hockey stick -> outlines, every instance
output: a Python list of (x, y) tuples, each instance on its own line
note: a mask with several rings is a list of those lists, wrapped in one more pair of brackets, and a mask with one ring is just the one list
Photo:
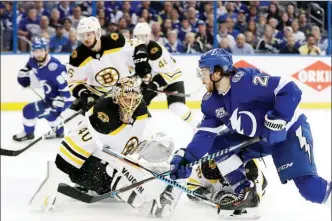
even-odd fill
[(149, 89), (148, 87), (148, 90), (158, 93), (162, 93), (168, 95), (176, 96), (181, 97), (190, 97), (194, 95), (200, 91), (202, 87), (201, 85), (201, 87), (192, 93), (184, 94), (186, 93), (180, 93), (175, 91), (171, 91), (157, 90)]
[(81, 110), (79, 111), (68, 118), (62, 122), (57, 126), (53, 128), (49, 131), (38, 138), (24, 148), (19, 150), (8, 150), (0, 148), (0, 155), (9, 156), (15, 156), (19, 155), (24, 152), (37, 143), (42, 140), (48, 135), (52, 133), (56, 132), (56, 130), (63, 126), (63, 125), (71, 120), (77, 116), (84, 112), (84, 110)]
[[(84, 193), (77, 189), (64, 183), (61, 183), (58, 188), (58, 192), (63, 194), (67, 196), (83, 202), (86, 203), (94, 203), (108, 198), (112, 198), (117, 196), (119, 194), (135, 188), (142, 185), (143, 184), (152, 180), (156, 179), (157, 178), (153, 176), (153, 177), (148, 178), (128, 186), (121, 188), (117, 190), (111, 191), (107, 193), (97, 196), (93, 196), (86, 193)], [(169, 174), (168, 170), (167, 172), (160, 174), (161, 176), (165, 176)]]
[[(61, 188), (58, 189), (59, 192), (68, 196), (69, 197), (79, 200), (86, 203), (94, 203), (105, 199), (111, 197), (115, 197), (117, 194), (122, 193), (141, 185), (152, 180), (168, 175), (171, 171), (168, 171), (162, 174), (153, 174), (154, 176), (138, 182), (129, 186), (121, 188), (118, 190), (112, 191), (99, 196), (92, 196), (88, 194), (84, 193), (80, 191), (75, 188), (65, 184), (63, 184)], [(188, 167), (192, 167), (199, 164), (216, 158), (217, 157), (222, 156), (232, 151), (248, 146), (261, 140), (261, 138), (257, 137), (243, 142), (235, 146), (230, 147), (212, 154), (206, 156), (202, 158), (187, 165)], [(135, 163), (134, 165), (139, 167), (142, 168), (139, 164)], [(206, 202), (210, 205), (211, 205), (211, 202)], [(214, 203), (212, 206), (216, 206)]]

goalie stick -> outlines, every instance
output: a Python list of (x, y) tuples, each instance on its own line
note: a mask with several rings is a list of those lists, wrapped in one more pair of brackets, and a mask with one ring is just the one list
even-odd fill
[[(142, 166), (130, 160), (126, 160), (122, 155), (116, 154), (108, 149), (104, 149), (103, 151), (126, 162), (127, 163), (146, 170), (152, 173), (153, 177), (148, 178), (126, 187), (121, 188), (118, 190), (112, 191), (99, 196), (92, 196), (88, 194), (84, 193), (80, 191), (75, 188), (65, 184), (62, 184), (62, 187), (58, 189), (59, 192), (77, 200), (87, 203), (94, 203), (103, 200), (107, 198), (116, 196), (117, 194), (122, 193), (141, 185), (145, 183), (155, 179), (159, 179), (163, 181), (166, 179), (166, 183), (173, 185), (167, 182), (171, 182), (175, 185), (178, 184), (174, 186), (183, 190), (189, 194), (197, 197), (202, 199), (202, 198), (192, 191), (188, 190), (186, 187), (182, 186), (175, 182), (164, 177), (170, 173), (170, 171), (165, 172), (162, 174), (157, 174), (152, 171), (148, 170)], [(206, 156), (198, 160), (186, 165), (186, 166), (191, 167), (197, 165), (206, 161), (214, 159), (217, 157), (222, 156), (232, 151), (248, 146), (252, 144), (260, 141), (261, 140), (260, 136), (246, 141), (242, 142), (238, 145), (227, 148)], [(207, 204), (211, 205), (215, 207), (216, 205), (215, 203), (211, 203), (211, 200), (207, 199), (203, 199)]]
[(0, 155), (7, 156), (17, 156), (24, 152), (40, 141), (42, 140), (48, 135), (55, 132), (55, 131), (66, 123), (68, 122), (77, 116), (84, 112), (84, 110), (81, 110), (79, 111), (63, 121), (61, 124), (53, 128), (49, 131), (38, 138), (29, 144), (24, 148), (19, 150), (9, 150), (0, 148)]
[[(59, 185), (58, 193), (59, 192), (67, 196), (85, 203), (94, 203), (111, 197), (115, 197), (117, 194), (122, 193), (137, 187), (152, 180), (157, 179), (163, 178), (168, 175), (169, 175), (170, 171), (165, 172), (161, 174), (157, 174), (152, 171), (150, 173), (152, 172), (153, 177), (148, 178), (140, 181), (131, 185), (109, 192), (99, 196), (94, 196), (84, 193), (73, 187), (66, 184), (61, 184), (61, 188)], [(252, 144), (260, 141), (261, 140), (260, 136), (249, 140), (244, 141), (238, 145), (227, 148), (206, 156), (185, 166), (192, 167), (206, 161), (214, 159), (217, 157), (222, 156), (232, 151), (248, 146)], [(137, 163), (134, 162), (130, 163), (143, 169), (145, 169)], [(185, 191), (186, 193), (188, 189), (180, 185), (182, 187), (186, 189)], [(212, 202), (206, 202), (209, 206)], [(214, 207), (217, 205), (213, 204), (212, 205)], [(196, 192), (194, 196), (197, 196)], [(193, 194), (187, 193), (191, 195)]]

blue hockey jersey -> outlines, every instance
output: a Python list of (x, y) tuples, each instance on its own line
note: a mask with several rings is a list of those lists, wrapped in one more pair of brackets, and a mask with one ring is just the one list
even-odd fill
[[(66, 79), (65, 81), (66, 71), (66, 67), (57, 59), (49, 55), (48, 56), (45, 63), (41, 67), (38, 63), (35, 58), (31, 57), (26, 65), (25, 70), (33, 71), (44, 90), (45, 96), (45, 100), (52, 100), (58, 96), (63, 97), (66, 102), (71, 96), (68, 86)], [(18, 75), (18, 82), (24, 87), (30, 86), (30, 79), (29, 75), (23, 76)]]
[[(265, 116), (268, 111), (272, 110), (281, 118), (287, 122), (286, 129), (289, 134), (291, 127), (296, 121), (304, 119), (296, 110), (301, 99), (301, 91), (294, 82), (288, 80), (281, 77), (270, 76), (263, 73), (259, 70), (251, 68), (238, 68), (236, 74), (231, 77), (229, 90), (223, 94), (216, 92), (205, 94), (202, 101), (201, 108), (204, 115), (203, 119), (198, 130), (190, 144), (188, 145), (187, 149), (194, 158), (200, 158), (212, 148), (215, 139), (218, 133), (224, 124), (229, 129), (237, 133), (251, 137), (262, 136), (267, 128), (264, 126)], [(264, 142), (263, 146), (270, 145)]]

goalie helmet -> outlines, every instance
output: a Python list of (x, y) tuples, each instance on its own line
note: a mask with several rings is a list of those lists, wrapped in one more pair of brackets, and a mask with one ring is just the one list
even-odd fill
[(99, 40), (101, 37), (101, 27), (99, 22), (98, 19), (92, 16), (88, 17), (86, 17), (81, 19), (78, 24), (77, 29), (77, 40), (84, 42), (84, 34), (90, 32), (94, 32), (96, 37), (96, 40)]
[(141, 82), (135, 78), (125, 77), (120, 80), (114, 88), (112, 95), (113, 93), (114, 102), (118, 104), (120, 107), (120, 120), (124, 123), (128, 124), (131, 120), (134, 112), (141, 102), (143, 96), (141, 93), (140, 86)]
[(151, 29), (148, 23), (144, 22), (140, 22), (142, 23), (137, 23), (137, 24), (134, 29), (133, 32), (134, 37), (138, 39), (143, 42), (145, 43), (143, 44), (148, 44), (150, 40), (151, 30)]

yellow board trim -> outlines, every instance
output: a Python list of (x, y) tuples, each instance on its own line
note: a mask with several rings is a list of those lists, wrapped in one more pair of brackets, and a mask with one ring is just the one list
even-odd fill
[(111, 135), (117, 135), (120, 131), (121, 133), (121, 129), (122, 131), (127, 125), (128, 124), (123, 124), (115, 130), (108, 134)]
[(148, 114), (144, 114), (144, 115), (139, 116), (135, 119), (138, 120), (142, 120), (148, 118)]
[(72, 161), (81, 166), (84, 164), (84, 161), (71, 154), (71, 153), (62, 146), (60, 146), (60, 149), (61, 153), (62, 153)]
[[(24, 106), (28, 104), (28, 102), (1, 102), (1, 111), (20, 111), (22, 110)], [(331, 103), (327, 102), (323, 102), (321, 103), (300, 103), (299, 107), (302, 109), (331, 109)], [(166, 101), (154, 101), (149, 105), (149, 109), (168, 109), (168, 106)], [(201, 107), (201, 102), (199, 101), (187, 101), (186, 104), (190, 109), (200, 109)]]
[(87, 158), (91, 156), (91, 153), (83, 149), (76, 144), (70, 137), (66, 136), (65, 138), (65, 142), (66, 140), (69, 144), (70, 148), (74, 149), (73, 150), (81, 155), (86, 157)]

